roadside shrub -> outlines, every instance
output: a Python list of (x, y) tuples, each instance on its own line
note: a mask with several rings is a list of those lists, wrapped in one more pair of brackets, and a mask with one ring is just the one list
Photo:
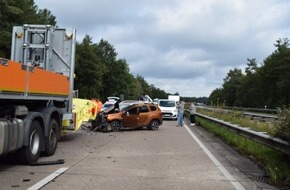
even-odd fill
[(275, 136), (286, 141), (290, 142), (290, 109), (285, 107), (283, 109), (279, 108), (278, 109), (278, 121), (276, 123), (276, 127)]

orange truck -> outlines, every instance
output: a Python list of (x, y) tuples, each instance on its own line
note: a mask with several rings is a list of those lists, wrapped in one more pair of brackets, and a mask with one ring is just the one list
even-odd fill
[[(27, 164), (32, 164), (37, 162), (41, 154), (49, 156), (55, 153), (59, 139), (63, 130), (76, 130), (79, 128), (81, 121), (75, 122), (79, 111), (74, 111), (73, 100), (74, 73), (75, 61), (76, 30), (73, 28), (59, 28), (49, 25), (25, 25), (13, 27), (11, 53), (11, 59), (0, 58), (0, 158), (13, 153), (20, 162)], [(87, 109), (90, 111), (95, 107), (94, 103), (89, 101)], [(89, 113), (91, 118), (95, 117), (96, 113)]]

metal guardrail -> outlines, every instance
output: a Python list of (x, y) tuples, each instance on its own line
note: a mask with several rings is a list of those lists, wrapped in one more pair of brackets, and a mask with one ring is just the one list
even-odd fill
[(278, 113), (278, 109), (267, 109), (266, 107), (264, 108), (253, 108), (237, 107), (224, 107), (224, 109), (235, 110), (245, 111), (254, 112), (262, 113), (271, 114), (276, 114)]
[(248, 116), (254, 119), (255, 118), (259, 118), (263, 120), (268, 120), (266, 119), (274, 120), (278, 120), (278, 116), (276, 115), (264, 114), (249, 112), (244, 112), (244, 114), (243, 112), (244, 116)]
[(287, 155), (290, 155), (290, 144), (286, 141), (268, 135), (264, 132), (260, 132), (254, 131), (249, 128), (242, 127), (236, 124), (232, 124), (228, 122), (207, 116), (202, 114), (196, 113), (196, 116), (200, 117), (207, 120), (220, 124), (223, 127), (242, 136), (247, 138), (264, 145), (279, 151)]
[[(250, 117), (252, 119), (267, 121), (274, 121), (278, 119), (278, 116), (274, 114), (257, 113), (255, 112), (243, 112), (243, 115), (246, 117)], [(222, 109), (209, 107), (200, 107), (200, 106), (197, 108), (205, 109), (211, 111), (216, 111), (226, 113), (233, 112), (233, 110), (226, 109)]]

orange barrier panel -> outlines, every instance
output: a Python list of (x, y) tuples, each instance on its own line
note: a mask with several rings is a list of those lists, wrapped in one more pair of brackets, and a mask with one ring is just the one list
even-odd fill
[(55, 73), (48, 71), (35, 67), (32, 72), (21, 69), (22, 65), (23, 64), (11, 61), (8, 61), (8, 65), (0, 65), (0, 90), (4, 91), (19, 92), (26, 92), (34, 94), (42, 94), (55, 95), (68, 96), (70, 92), (70, 85), (68, 77), (61, 74)]
[(0, 64), (0, 90), (4, 91), (23, 92), (25, 91), (26, 87), (26, 71), (22, 70), (21, 68), (22, 64), (10, 61), (8, 61), (8, 65), (4, 65)]
[(69, 81), (67, 77), (61, 74), (60, 74), (49, 72), (45, 70), (37, 68), (35, 68), (33, 72), (30, 73), (29, 78), (29, 85), (28, 92), (32, 93), (45, 94), (65, 95), (69, 95)]

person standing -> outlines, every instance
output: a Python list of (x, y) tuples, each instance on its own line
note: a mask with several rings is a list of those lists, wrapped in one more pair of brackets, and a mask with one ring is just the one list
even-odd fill
[(195, 120), (196, 108), (194, 103), (191, 103), (190, 108), (190, 118), (191, 122), (190, 125), (195, 125)]
[(176, 106), (178, 110), (178, 123), (177, 128), (178, 126), (182, 127), (183, 126), (183, 122), (184, 110), (184, 102), (182, 101), (181, 100), (177, 106)]

